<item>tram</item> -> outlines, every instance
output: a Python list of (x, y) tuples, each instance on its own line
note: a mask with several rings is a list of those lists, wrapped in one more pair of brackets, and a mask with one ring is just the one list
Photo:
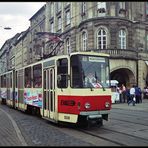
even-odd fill
[[(84, 123), (95, 122), (98, 124), (103, 123), (103, 120), (108, 120), (108, 116), (110, 112), (111, 108), (111, 91), (109, 83), (107, 83), (109, 80), (109, 55), (104, 53), (88, 52), (74, 52), (69, 55), (63, 55), (53, 56), (48, 58), (26, 66), (22, 68), (13, 70), (0, 75), (0, 100), (7, 105), (16, 109), (24, 111), (31, 114), (39, 114), (42, 118), (58, 123), (73, 123), (75, 124), (80, 123)], [(86, 81), (86, 77), (90, 72), (94, 75), (96, 81), (90, 82)]]

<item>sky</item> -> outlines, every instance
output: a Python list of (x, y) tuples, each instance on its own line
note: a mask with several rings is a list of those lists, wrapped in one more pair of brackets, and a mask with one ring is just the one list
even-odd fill
[[(46, 2), (0, 2), (0, 48), (2, 47), (6, 40), (12, 37), (16, 34), (26, 30), (30, 26), (30, 22), (29, 20), (42, 6), (46, 4)], [(9, 30), (3, 29), (6, 27), (10, 27), (11, 29)]]

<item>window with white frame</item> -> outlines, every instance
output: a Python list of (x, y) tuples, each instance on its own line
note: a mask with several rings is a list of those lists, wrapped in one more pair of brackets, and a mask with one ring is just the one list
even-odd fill
[(44, 23), (42, 23), (38, 26), (40, 27), (40, 31), (43, 32), (44, 30)]
[(121, 29), (119, 32), (119, 47), (122, 49), (126, 49), (126, 33), (125, 29)]
[(32, 42), (32, 37), (33, 39), (32, 34), (32, 33), (31, 30), (29, 35), (30, 37), (30, 42)]
[(99, 29), (99, 31), (97, 33), (97, 48), (100, 49), (106, 49), (107, 47), (107, 33), (105, 29), (103, 28)]
[(82, 14), (85, 15), (86, 11), (86, 2), (82, 2)]
[(85, 51), (87, 50), (87, 35), (86, 31), (83, 31), (82, 34), (82, 50)]
[(66, 12), (66, 25), (69, 25), (71, 21), (70, 14), (70, 10), (69, 10), (67, 11)]
[(62, 21), (61, 17), (62, 16), (58, 17), (58, 30), (60, 30), (62, 25)]
[(35, 28), (33, 35), (34, 38), (36, 38), (36, 36), (37, 30)]
[(59, 12), (60, 11), (62, 7), (62, 3), (61, 2), (57, 2), (57, 12)]
[(148, 17), (148, 2), (146, 2), (146, 14)]
[(53, 17), (54, 13), (54, 4), (55, 3), (51, 2), (51, 17)]
[(66, 6), (70, 4), (70, 2), (66, 2), (65, 6), (66, 4)]
[(98, 14), (101, 13), (105, 13), (106, 11), (106, 2), (97, 2), (97, 8)]
[(51, 32), (54, 32), (54, 22), (53, 21), (50, 23), (51, 27)]
[(67, 52), (69, 55), (71, 52), (70, 39), (71, 38), (67, 38), (66, 42), (66, 46)]
[(125, 11), (125, 2), (119, 2), (119, 7), (120, 9), (124, 9)]

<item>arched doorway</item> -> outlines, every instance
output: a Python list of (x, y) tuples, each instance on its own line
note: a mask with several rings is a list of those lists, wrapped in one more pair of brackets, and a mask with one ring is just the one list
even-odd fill
[(127, 87), (129, 87), (134, 84), (136, 84), (136, 80), (133, 72), (130, 70), (126, 68), (121, 68), (116, 70), (115, 70), (111, 72), (110, 77), (111, 75), (111, 80), (117, 80), (119, 82), (119, 86), (121, 86), (123, 84)]

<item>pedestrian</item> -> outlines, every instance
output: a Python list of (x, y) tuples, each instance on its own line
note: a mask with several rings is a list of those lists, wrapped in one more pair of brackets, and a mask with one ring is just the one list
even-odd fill
[(122, 90), (120, 86), (119, 88), (119, 95), (120, 103), (122, 103)]
[(133, 85), (130, 89), (130, 99), (128, 103), (128, 106), (131, 102), (132, 103), (134, 107), (135, 105), (135, 86)]
[(138, 87), (139, 91), (139, 103), (142, 103), (142, 91), (140, 87)]
[(135, 86), (135, 94), (136, 100), (136, 104), (139, 104), (141, 101), (141, 94), (142, 96), (141, 88), (137, 86)]
[(126, 93), (127, 103), (128, 103), (130, 99), (130, 89), (128, 88), (126, 89)]
[(122, 93), (122, 98), (124, 103), (125, 103), (126, 97), (126, 88), (124, 84), (123, 83), (121, 87)]
[(144, 87), (144, 93), (143, 91), (144, 95), (144, 99), (148, 99), (148, 86)]

